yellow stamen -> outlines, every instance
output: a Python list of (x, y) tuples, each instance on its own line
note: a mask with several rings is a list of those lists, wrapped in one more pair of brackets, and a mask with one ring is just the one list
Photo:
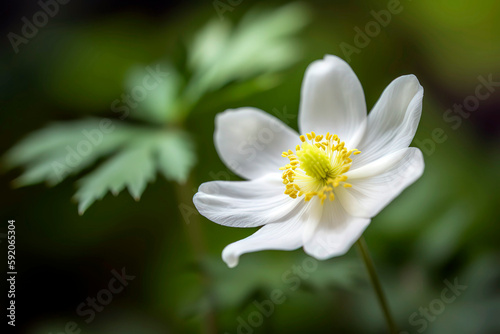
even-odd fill
[(345, 142), (341, 142), (337, 135), (328, 132), (325, 136), (321, 135), (316, 135), (315, 131), (299, 136), (302, 144), (295, 147), (295, 153), (291, 150), (282, 153), (282, 156), (289, 159), (289, 163), (284, 167), (279, 168), (283, 171), (282, 178), (285, 185), (285, 193), (292, 198), (303, 198), (307, 202), (317, 196), (322, 204), (328, 199), (331, 201), (335, 200), (334, 189), (341, 184), (345, 188), (352, 188), (351, 183), (346, 183), (347, 177), (345, 173), (349, 171), (352, 161), (351, 157), (361, 153), (359, 150), (355, 149), (348, 150), (345, 146)]

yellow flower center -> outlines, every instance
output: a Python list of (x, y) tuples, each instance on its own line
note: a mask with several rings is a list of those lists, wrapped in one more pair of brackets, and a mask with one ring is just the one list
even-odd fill
[(284, 171), (282, 176), (283, 182), (286, 186), (285, 194), (295, 199), (295, 198), (304, 196), (305, 201), (311, 200), (314, 196), (318, 196), (322, 204), (328, 198), (331, 202), (335, 198), (334, 193), (334, 189), (340, 185), (347, 188), (352, 186), (346, 182), (347, 178), (344, 174), (348, 171), (352, 163), (351, 155), (356, 155), (362, 152), (356, 149), (349, 150), (344, 147), (345, 143), (340, 141), (337, 135), (326, 134), (326, 136), (316, 134), (312, 132), (300, 136), (302, 144), (296, 146), (296, 152), (289, 150), (281, 155), (289, 159), (289, 164), (279, 169)]

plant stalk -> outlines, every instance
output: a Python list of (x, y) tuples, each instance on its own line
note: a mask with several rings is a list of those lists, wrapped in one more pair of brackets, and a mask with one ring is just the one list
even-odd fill
[[(199, 266), (201, 283), (205, 292), (209, 295), (209, 309), (204, 318), (203, 325), (203, 333), (208, 334), (216, 334), (217, 332), (216, 315), (214, 309), (214, 303), (210, 288), (211, 284), (211, 278), (202, 265), (203, 260), (205, 260), (206, 248), (201, 227), (201, 223), (198, 214), (194, 214), (189, 218), (189, 222), (184, 222), (184, 227), (196, 260)], [(194, 189), (191, 177), (189, 177), (186, 183), (183, 185), (176, 184), (176, 190), (179, 203), (192, 203), (193, 189)]]
[(370, 277), (371, 282), (375, 290), (376, 294), (384, 315), (390, 334), (396, 334), (398, 333), (396, 325), (391, 313), (384, 293), (378, 276), (376, 272), (374, 264), (369, 252), (366, 242), (362, 235), (357, 242), (356, 242), (365, 264)]

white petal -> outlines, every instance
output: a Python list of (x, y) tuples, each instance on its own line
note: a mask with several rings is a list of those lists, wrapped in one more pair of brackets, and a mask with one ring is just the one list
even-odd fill
[(294, 150), (296, 145), (300, 143), (298, 134), (278, 119), (258, 109), (248, 108), (230, 109), (217, 115), (215, 132), (214, 136), (215, 146), (221, 159), (230, 169), (240, 176), (247, 179), (254, 179), (269, 173), (279, 172), (279, 168), (287, 164), (288, 160), (280, 155), (283, 151)]
[(346, 253), (359, 238), (370, 223), (370, 219), (364, 218), (353, 217), (348, 214), (336, 199), (332, 202), (326, 201), (323, 206), (323, 214), (316, 226), (313, 234), (312, 234), (304, 240), (304, 249), (306, 253), (320, 260), (342, 255)]
[(293, 250), (302, 246), (302, 239), (304, 223), (307, 219), (308, 205), (302, 200), (296, 200), (300, 204), (293, 209), (289, 220), (285, 222), (267, 224), (252, 235), (246, 238), (226, 246), (222, 253), (222, 257), (229, 267), (234, 267), (238, 264), (239, 258), (242, 254), (264, 250)]
[(201, 214), (210, 220), (222, 225), (236, 227), (254, 227), (263, 225), (268, 223), (281, 221), (287, 218), (293, 208), (299, 204), (300, 200), (295, 200), (284, 194), (285, 187), (282, 182), (281, 174), (268, 174), (261, 178), (249, 181), (214, 181), (205, 183), (200, 186), (198, 193), (194, 196), (193, 201), (196, 207)]
[(380, 98), (368, 116), (368, 121), (365, 133), (360, 143), (355, 147), (362, 152), (353, 161), (352, 169), (362, 166), (367, 163), (374, 161), (388, 154), (409, 146), (415, 134), (420, 119), (422, 107), (423, 89), (418, 80), (414, 75), (406, 75), (396, 79), (385, 89)]
[(424, 164), (422, 153), (418, 148), (413, 147), (400, 150), (345, 174), (348, 177), (347, 182), (351, 184), (353, 188), (344, 188), (340, 186), (335, 190), (337, 197), (349, 214), (359, 217), (372, 217), (377, 214), (406, 188), (414, 182), (423, 174)]
[(319, 198), (315, 196), (309, 201), (308, 206), (308, 210), (307, 219), (304, 224), (303, 239), (305, 241), (311, 238), (315, 232), (321, 220), (323, 213), (324, 208)]
[(299, 128), (302, 134), (312, 131), (324, 135), (328, 132), (338, 135), (342, 141), (346, 141), (347, 147), (355, 147), (363, 135), (366, 124), (366, 105), (362, 87), (357, 77), (349, 65), (341, 59), (335, 56), (327, 55), (324, 59), (315, 61), (307, 68), (302, 86), (299, 120)]

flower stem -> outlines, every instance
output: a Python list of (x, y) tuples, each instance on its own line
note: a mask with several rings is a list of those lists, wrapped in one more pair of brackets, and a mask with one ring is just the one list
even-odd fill
[(378, 276), (376, 272), (374, 264), (369, 252), (366, 242), (362, 235), (357, 242), (358, 247), (363, 259), (370, 277), (371, 282), (374, 288), (378, 298), (381, 307), (383, 311), (384, 315), (390, 334), (397, 334), (397, 329), (396, 324), (392, 316)]
[[(207, 293), (209, 301), (209, 308), (202, 325), (204, 334), (215, 334), (218, 332), (214, 307), (214, 299), (210, 287), (211, 283), (211, 278), (204, 268), (202, 262), (205, 260), (206, 248), (200, 224), (199, 217), (196, 213), (189, 218), (189, 223), (185, 222), (184, 226), (197, 263), (200, 268), (200, 274), (201, 284), (205, 293)], [(176, 192), (179, 203), (192, 203), (193, 190), (194, 186), (190, 176), (184, 185), (176, 184)]]

